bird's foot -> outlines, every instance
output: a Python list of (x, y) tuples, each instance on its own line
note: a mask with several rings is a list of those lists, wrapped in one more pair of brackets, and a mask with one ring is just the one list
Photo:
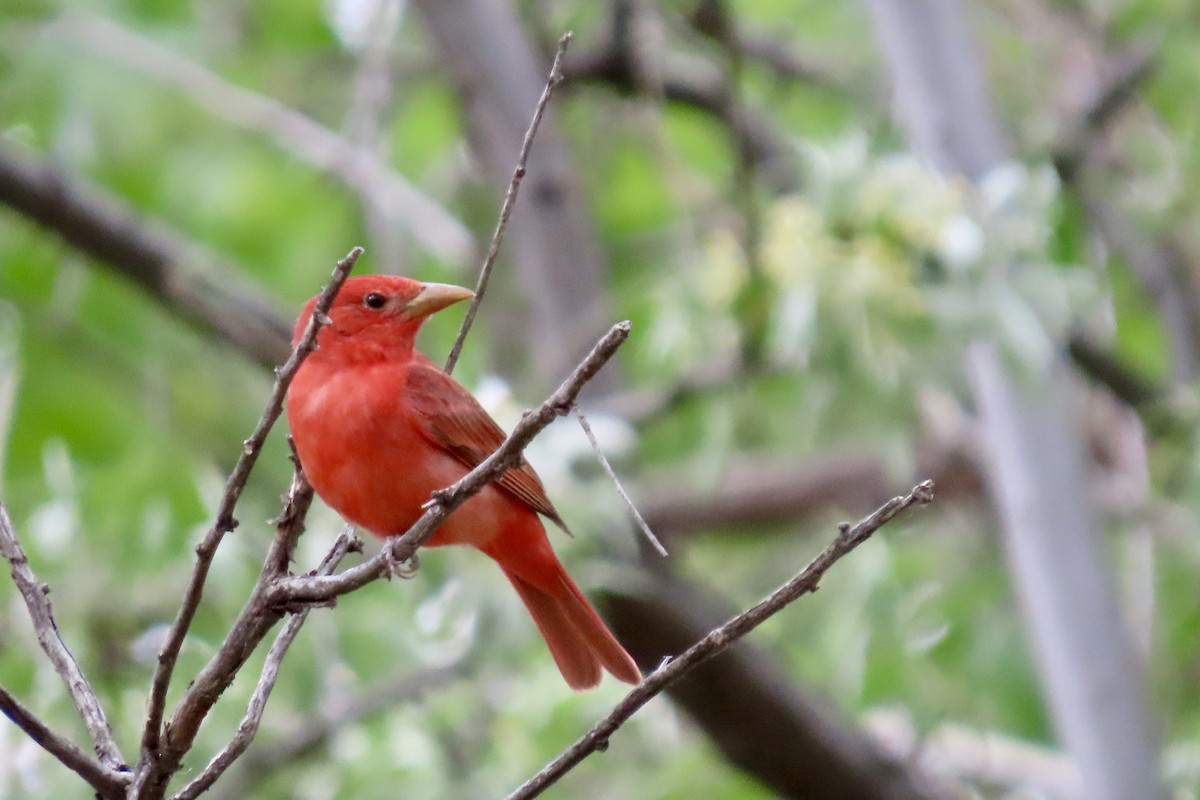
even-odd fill
[(393, 577), (407, 580), (415, 577), (420, 567), (419, 558), (415, 553), (405, 560), (399, 560), (395, 558), (390, 547), (383, 550), (386, 571), (384, 577), (389, 580)]

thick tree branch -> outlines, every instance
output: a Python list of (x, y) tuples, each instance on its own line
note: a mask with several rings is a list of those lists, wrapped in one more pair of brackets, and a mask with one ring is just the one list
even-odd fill
[(739, 461), (729, 465), (720, 481), (708, 486), (696, 486), (694, 482), (658, 480), (640, 485), (636, 494), (640, 510), (652, 528), (669, 539), (697, 530), (710, 530), (733, 526), (746, 527), (776, 524), (832, 507), (848, 508), (878, 502), (887, 496), (888, 483), (880, 458), (870, 453), (830, 452), (802, 460), (798, 459), (787, 462), (758, 459)]
[(115, 770), (125, 768), (125, 761), (115, 741), (112, 729), (93, 688), (62, 639), (55, 621), (49, 597), (49, 587), (39, 581), (30, 566), (26, 554), (17, 537), (6, 507), (0, 502), (0, 555), (9, 562), (12, 578), (22, 597), (31, 618), (40, 646), (62, 680), (92, 739), (95, 751), (103, 766)]
[[(264, 599), (266, 587), (289, 569), (296, 542), (304, 529), (304, 520), (313, 499), (313, 490), (298, 465), (282, 511), (276, 522), (276, 532), (251, 595), (217, 651), (188, 687), (176, 708), (152, 758), (143, 757), (135, 777), (134, 795), (141, 800), (156, 800), (164, 796), (167, 785), (193, 744), (196, 733), (214, 704), (233, 681), (257, 646), (275, 624), (287, 613), (287, 609), (269, 604)], [(323, 563), (335, 565), (348, 548), (342, 544), (345, 537), (353, 549), (358, 540), (348, 535), (338, 539)]]
[(507, 800), (526, 800), (540, 795), (591, 753), (604, 750), (612, 734), (646, 703), (688, 672), (722, 651), (801, 596), (816, 590), (822, 577), (835, 563), (867, 540), (882, 526), (914, 505), (925, 505), (933, 500), (933, 484), (927, 481), (915, 487), (907, 496), (894, 498), (852, 527), (844, 522), (839, 528), (839, 535), (803, 570), (758, 604), (714, 630), (678, 657), (655, 670), (602, 720), (536, 775), (508, 796)]
[[(1017, 374), (991, 341), (976, 341), (966, 348), (964, 362), (980, 414), (993, 495), (1001, 515), (1013, 579), (1020, 585), (1024, 611), (1050, 709), (1083, 774), (1088, 794), (1098, 800), (1166, 797), (1159, 772), (1154, 722), (1145, 693), (1144, 677), (1124, 635), (1116, 594), (1085, 491), (1082, 438), (1071, 410), (1068, 378), (1057, 359)], [(943, 0), (871, 0), (868, 6), (881, 48), (892, 72), (899, 119), (916, 154), (947, 175), (977, 180), (1012, 157), (993, 107), (969, 20), (962, 3)]]
[[(813, 515), (878, 503), (898, 489), (879, 454), (848, 446), (788, 459), (744, 457), (730, 459), (717, 480), (704, 484), (657, 475), (645, 479), (634, 488), (638, 506), (649, 525), (669, 540), (677, 540), (693, 533), (725, 529), (756, 530), (759, 534)], [(926, 412), (926, 427), (912, 445), (916, 455), (916, 474), (928, 475), (939, 488), (940, 500), (974, 500), (982, 495), (983, 479), (979, 455), (980, 443), (969, 417), (955, 422), (930, 422), (930, 412)], [(931, 431), (938, 424), (956, 430)], [(1107, 432), (1096, 430), (1097, 439)]]

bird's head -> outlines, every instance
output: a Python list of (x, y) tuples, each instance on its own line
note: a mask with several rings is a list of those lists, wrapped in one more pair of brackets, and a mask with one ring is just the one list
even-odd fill
[[(473, 291), (457, 286), (437, 283), (424, 283), (407, 277), (384, 275), (364, 275), (349, 278), (338, 293), (329, 312), (330, 322), (322, 328), (318, 336), (319, 353), (344, 358), (351, 353), (362, 358), (377, 358), (411, 350), (417, 331), (428, 316), (459, 301), (473, 297)], [(317, 298), (308, 301), (296, 322), (293, 337), (293, 346), (300, 340), (311, 317)]]

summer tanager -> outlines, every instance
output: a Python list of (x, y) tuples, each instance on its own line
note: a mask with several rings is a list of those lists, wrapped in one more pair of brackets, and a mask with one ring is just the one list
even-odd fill
[[(287, 405), (290, 427), (300, 462), (317, 494), (348, 521), (380, 537), (401, 535), (420, 517), (432, 492), (454, 483), (499, 447), (506, 435), (469, 392), (414, 347), (416, 333), (428, 315), (473, 295), (464, 288), (391, 276), (369, 275), (350, 278), (339, 292), (318, 338), (318, 348), (304, 361), (290, 388)], [(430, 546), (465, 544), (477, 548), (497, 562), (529, 610), (566, 682), (576, 691), (598, 685), (603, 668), (622, 681), (636, 684), (642, 679), (637, 666), (596, 613), (553, 552), (539, 514), (562, 526), (561, 520), (532, 467), (523, 462), (453, 511), (428, 542)], [(312, 315), (315, 297), (298, 317), (294, 337), (298, 340)]]

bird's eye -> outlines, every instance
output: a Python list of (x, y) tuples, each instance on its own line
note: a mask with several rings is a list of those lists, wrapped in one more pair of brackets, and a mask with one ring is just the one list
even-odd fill
[(373, 292), (366, 295), (363, 299), (364, 306), (373, 309), (380, 309), (386, 304), (387, 298), (382, 294), (377, 292)]

